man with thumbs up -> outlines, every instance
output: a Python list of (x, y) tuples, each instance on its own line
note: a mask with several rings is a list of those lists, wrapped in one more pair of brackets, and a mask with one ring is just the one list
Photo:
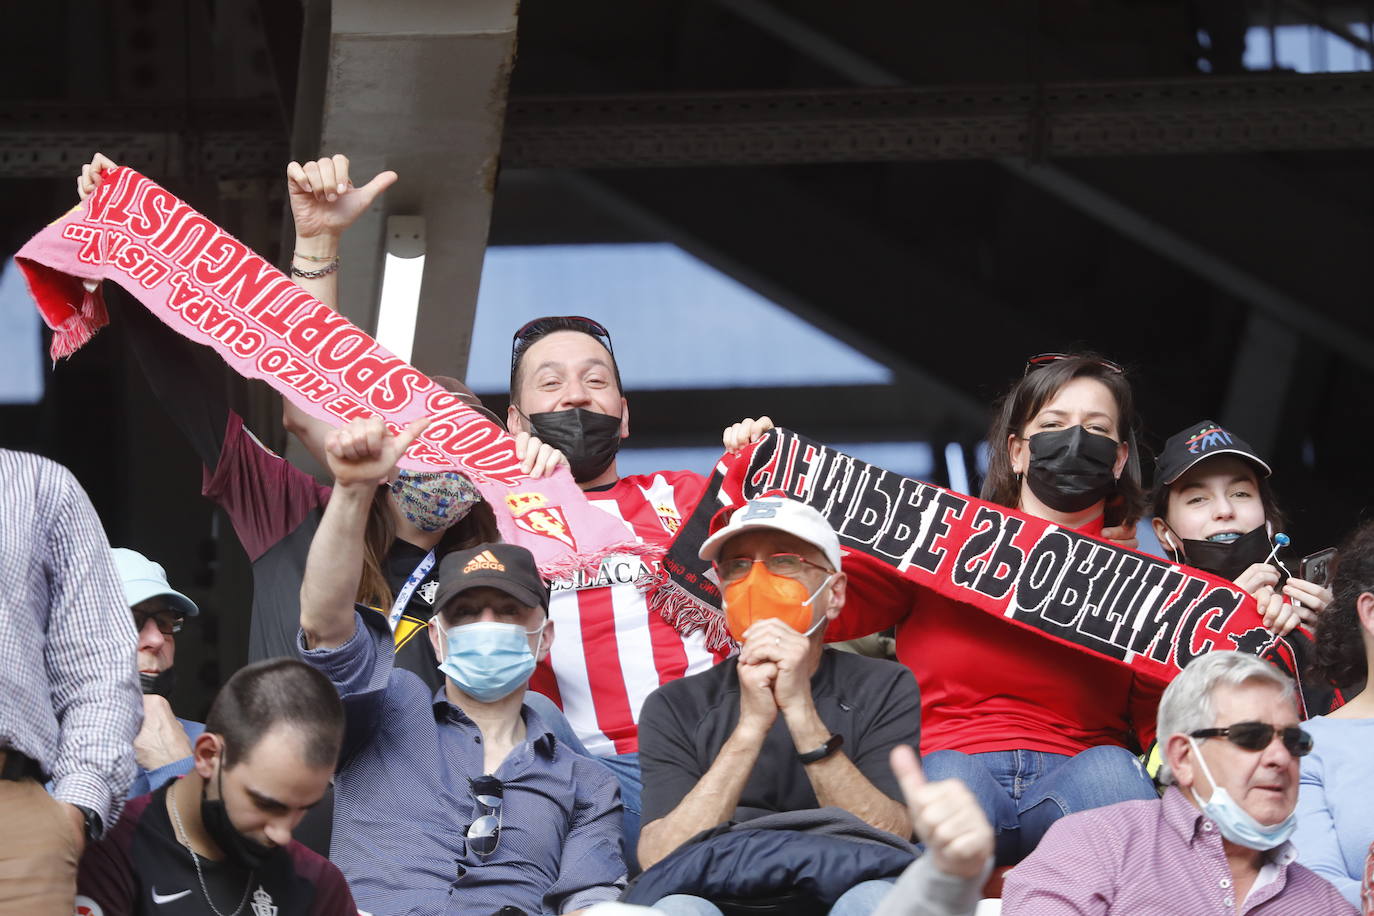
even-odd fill
[(906, 800), (916, 835), (925, 843), (926, 851), (903, 875), (872, 916), (972, 916), (976, 909), (979, 892), (993, 864), (994, 836), (990, 825), (970, 790), (958, 779), (927, 782), (915, 752), (908, 746), (898, 746), (891, 752), (891, 764)]

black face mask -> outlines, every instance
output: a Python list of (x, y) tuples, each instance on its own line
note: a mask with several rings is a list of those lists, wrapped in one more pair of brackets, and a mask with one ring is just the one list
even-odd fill
[(251, 871), (260, 868), (270, 857), (285, 854), (285, 848), (260, 843), (244, 835), (232, 824), (223, 800), (222, 757), (217, 783), (220, 798), (212, 800), (208, 798), (207, 787), (202, 786), (201, 815), (202, 821), (208, 835), (233, 863)]
[(570, 470), (575, 480), (580, 483), (595, 479), (607, 469), (614, 460), (620, 445), (621, 418), (598, 413), (581, 408), (574, 408), (560, 411), (530, 414), (527, 418), (533, 435), (562, 452), (568, 461)]
[(175, 685), (175, 667), (170, 667), (156, 674), (139, 672), (142, 694), (147, 695), (157, 695), (169, 699)]
[(1118, 443), (1109, 437), (1090, 433), (1080, 425), (1063, 429), (1038, 433), (1029, 437), (1030, 459), (1027, 481), (1032, 492), (1045, 505), (1056, 511), (1070, 513), (1082, 511), (1105, 499), (1116, 487), (1114, 472)]
[(1233, 581), (1251, 565), (1263, 562), (1272, 548), (1266, 526), (1262, 525), (1229, 543), (1187, 539), (1178, 539), (1182, 546), (1182, 557), (1175, 560)]

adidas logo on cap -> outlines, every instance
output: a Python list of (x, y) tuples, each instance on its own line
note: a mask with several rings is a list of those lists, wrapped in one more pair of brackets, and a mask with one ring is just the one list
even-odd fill
[(486, 550), (471, 559), (462, 570), (462, 574), (466, 575), (481, 570), (486, 570), (502, 572), (507, 572), (506, 567), (494, 556), (490, 550)]

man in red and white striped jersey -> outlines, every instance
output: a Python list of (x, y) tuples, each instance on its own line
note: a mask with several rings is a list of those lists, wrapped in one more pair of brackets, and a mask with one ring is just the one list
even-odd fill
[[(636, 849), (640, 804), (637, 721), (644, 699), (662, 684), (709, 668), (726, 654), (708, 650), (701, 632), (680, 633), (661, 616), (651, 611), (633, 582), (645, 571), (641, 557), (625, 553), (606, 558), (595, 573), (584, 573), (553, 583), (550, 616), (558, 628), (559, 640), (531, 680), (531, 689), (559, 704), (583, 749), (610, 767), (619, 778), (626, 812), (626, 855)], [(701, 496), (707, 479), (696, 473), (675, 470), (621, 478), (615, 462), (620, 441), (629, 435), (629, 412), (607, 330), (597, 322), (583, 317), (546, 317), (531, 321), (514, 334), (508, 427), (512, 433), (529, 433), (561, 451), (591, 504), (623, 521), (638, 544), (666, 547)], [(746, 420), (727, 429), (727, 445), (742, 445), (770, 429), (770, 419)]]

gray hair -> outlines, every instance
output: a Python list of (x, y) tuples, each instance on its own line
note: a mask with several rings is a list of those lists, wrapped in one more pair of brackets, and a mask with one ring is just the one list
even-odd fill
[(1164, 746), (1171, 735), (1189, 733), (1214, 726), (1216, 714), (1212, 693), (1220, 686), (1239, 686), (1250, 681), (1259, 681), (1279, 688), (1284, 698), (1293, 698), (1295, 691), (1294, 682), (1272, 665), (1252, 655), (1236, 651), (1213, 651), (1198, 658), (1185, 667), (1167, 687), (1158, 706), (1156, 735), (1162, 761), (1158, 776), (1160, 782), (1167, 784), (1174, 782), (1174, 776), (1168, 764)]

